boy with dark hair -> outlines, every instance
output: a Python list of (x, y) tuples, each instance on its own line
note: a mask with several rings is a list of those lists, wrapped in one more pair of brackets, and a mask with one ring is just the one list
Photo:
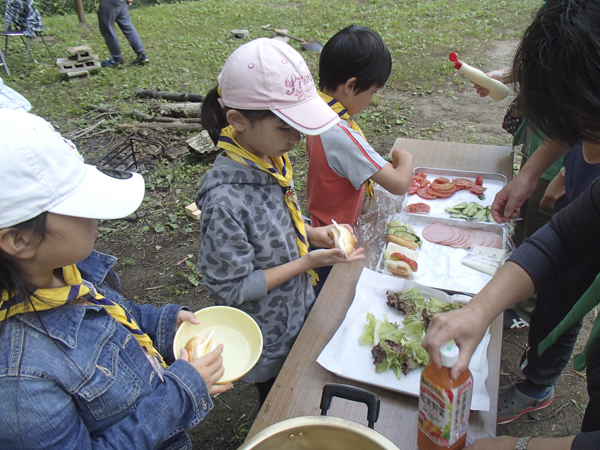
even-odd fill
[(412, 180), (412, 155), (404, 149), (394, 148), (391, 154), (393, 165), (386, 162), (384, 158), (370, 146), (360, 128), (351, 117), (369, 105), (376, 91), (384, 86), (391, 72), (392, 60), (389, 52), (380, 36), (372, 30), (361, 26), (352, 25), (336, 33), (325, 45), (320, 56), (319, 77), (319, 94), (342, 119), (338, 124), (319, 136), (307, 136), (306, 145), (309, 161), (306, 190), (307, 206), (314, 226), (330, 225), (333, 221), (354, 225), (362, 211), (366, 191), (369, 199), (373, 199), (373, 181), (393, 194), (402, 195), (406, 193)]

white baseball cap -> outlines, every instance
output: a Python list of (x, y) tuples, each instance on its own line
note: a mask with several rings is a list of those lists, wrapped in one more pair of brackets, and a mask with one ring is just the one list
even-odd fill
[(218, 82), (221, 93), (221, 104), (231, 108), (245, 110), (270, 110), (281, 119), (299, 131), (309, 135), (319, 135), (339, 122), (339, 117), (318, 95), (313, 78), (302, 56), (289, 45), (278, 39), (258, 38), (238, 47), (229, 57), (219, 75)]
[(134, 212), (142, 202), (145, 190), (143, 177), (139, 174), (86, 165), (73, 144), (55, 131), (50, 124), (40, 117), (21, 111), (2, 109), (0, 113), (0, 229), (16, 225), (33, 218), (46, 211), (67, 216), (100, 219), (114, 219), (126, 216)]

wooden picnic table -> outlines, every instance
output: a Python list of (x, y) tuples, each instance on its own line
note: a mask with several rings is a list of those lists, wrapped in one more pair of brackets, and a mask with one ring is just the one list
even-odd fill
[[(379, 418), (374, 429), (389, 439), (403, 450), (416, 449), (418, 398), (338, 377), (321, 366), (315, 361), (341, 324), (354, 298), (355, 287), (365, 264), (364, 260), (351, 264), (339, 264), (334, 267), (319, 296), (268, 397), (258, 415), (248, 435), (250, 437), (269, 426), (289, 418), (320, 415), (319, 405), (323, 386), (328, 383), (338, 383), (359, 386), (376, 393), (381, 399), (381, 408)], [(442, 168), (504, 174), (508, 180), (512, 180), (512, 151), (511, 147), (401, 139), (395, 141), (414, 155), (414, 167)], [(486, 386), (490, 399), (490, 412), (472, 411), (469, 422), (495, 436), (496, 430), (502, 332), (502, 321), (500, 316), (490, 326), (491, 337), (488, 348), (488, 361), (489, 371)], [(344, 418), (366, 425), (367, 409), (364, 404), (335, 398), (327, 415)]]

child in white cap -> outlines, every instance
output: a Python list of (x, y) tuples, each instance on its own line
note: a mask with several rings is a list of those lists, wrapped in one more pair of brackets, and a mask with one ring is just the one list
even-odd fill
[[(261, 405), (269, 391), (306, 319), (315, 299), (310, 272), (320, 266), (352, 262), (363, 258), (362, 249), (355, 250), (347, 258), (342, 250), (334, 248), (328, 233), (332, 226), (312, 227), (304, 221), (296, 198), (290, 161), (287, 155), (301, 139), (301, 133), (312, 135), (322, 133), (337, 123), (339, 118), (318, 95), (310, 72), (301, 55), (290, 46), (278, 40), (261, 38), (242, 45), (229, 56), (218, 78), (218, 86), (207, 95), (201, 110), (202, 124), (218, 147), (225, 150), (217, 158), (212, 169), (200, 179), (196, 203), (202, 212), (199, 268), (203, 275), (203, 280), (216, 304), (235, 306), (250, 314), (262, 328), (264, 348), (258, 363), (242, 380), (257, 383)], [(309, 253), (309, 244), (324, 248)]]
[(174, 304), (158, 308), (126, 301), (120, 296), (118, 278), (111, 268), (117, 258), (92, 251), (98, 232), (96, 219), (115, 219), (134, 213), (144, 197), (144, 179), (138, 174), (86, 165), (74, 146), (63, 138), (43, 119), (22, 111), (0, 110), (0, 393), (0, 448), (40, 448), (65, 449), (101, 447), (141, 449), (191, 448), (190, 438), (183, 431), (196, 425), (213, 405), (209, 395), (227, 390), (232, 386), (213, 384), (223, 375), (222, 346), (206, 356), (191, 362), (185, 352), (174, 363), (172, 345), (176, 328), (184, 321), (199, 323), (190, 311)]

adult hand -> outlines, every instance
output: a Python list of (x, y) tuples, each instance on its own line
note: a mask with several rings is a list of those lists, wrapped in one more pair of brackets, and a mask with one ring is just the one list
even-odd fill
[(556, 201), (562, 196), (566, 193), (565, 184), (565, 178), (560, 172), (549, 184), (540, 203), (540, 207), (549, 208), (554, 208)]
[[(485, 73), (489, 77), (495, 79), (501, 82), (505, 83), (506, 73), (506, 69), (500, 69)], [(476, 84), (473, 85), (480, 97), (486, 97), (489, 93), (489, 89), (488, 89)]]
[(477, 304), (469, 304), (463, 308), (446, 313), (433, 315), (425, 337), (422, 342), (422, 346), (429, 354), (431, 359), (438, 368), (442, 368), (439, 348), (453, 338), (460, 350), (459, 361), (451, 368), (451, 377), (456, 380), (468, 367), (471, 357), (485, 333), (488, 326), (491, 322), (484, 307)]
[(521, 207), (526, 200), (531, 196), (537, 186), (538, 180), (529, 177), (520, 172), (518, 176), (496, 194), (491, 209), (492, 215), (495, 221), (499, 223), (507, 222), (511, 219), (519, 217)]
[(127, 0), (127, 3), (130, 7), (132, 3), (132, 0)]
[(330, 266), (339, 263), (351, 263), (365, 258), (363, 247), (356, 249), (346, 258), (345, 254), (343, 250), (334, 248), (332, 249), (320, 249), (312, 251), (302, 257), (308, 259), (311, 268), (316, 268), (326, 266)]
[(180, 310), (177, 315), (177, 328), (179, 328), (183, 322), (188, 322), (194, 325), (196, 325), (200, 324), (200, 322), (192, 312), (184, 310)]
[(189, 356), (187, 351), (183, 348), (181, 349), (180, 358), (188, 362), (195, 367), (206, 382), (210, 395), (212, 395), (227, 391), (232, 387), (232, 383), (221, 385), (214, 384), (224, 375), (223, 357), (222, 359), (223, 344), (219, 344), (215, 350), (202, 357), (192, 361), (189, 361)]

